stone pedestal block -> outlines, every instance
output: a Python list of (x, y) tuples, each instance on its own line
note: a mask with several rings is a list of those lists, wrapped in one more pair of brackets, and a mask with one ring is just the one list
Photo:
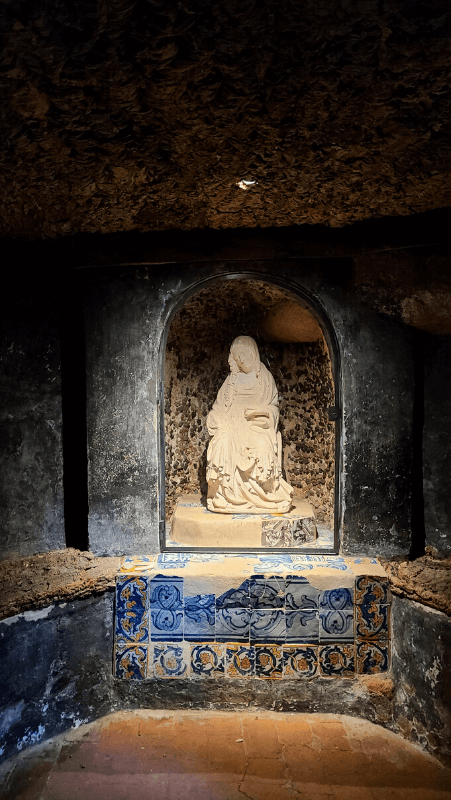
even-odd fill
[(201, 503), (200, 494), (183, 496), (178, 502), (172, 520), (170, 532), (171, 543), (175, 545), (205, 548), (216, 547), (266, 548), (297, 547), (315, 541), (317, 536), (313, 507), (303, 498), (293, 498), (292, 510), (284, 514), (223, 514), (211, 512)]

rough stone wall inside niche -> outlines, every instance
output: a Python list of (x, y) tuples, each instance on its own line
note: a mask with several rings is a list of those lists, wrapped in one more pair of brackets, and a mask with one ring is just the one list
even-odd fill
[(329, 354), (324, 339), (310, 343), (282, 344), (266, 344), (265, 349), (278, 390), (280, 414), (279, 427), (282, 436), (283, 450), (283, 464), (288, 482), (295, 488), (295, 493), (306, 497), (313, 506), (318, 520), (326, 522), (333, 527), (335, 460), (335, 436), (334, 425), (328, 419), (328, 407), (334, 404), (334, 391)]
[(206, 426), (206, 418), (228, 373), (227, 361), (231, 342), (240, 334), (252, 335), (257, 339), (261, 358), (273, 375), (279, 393), (280, 423), (283, 445), (283, 465), (287, 479), (295, 488), (296, 494), (304, 496), (313, 504), (318, 519), (330, 523), (333, 517), (334, 487), (334, 426), (328, 421), (327, 408), (333, 404), (334, 393), (329, 354), (324, 340), (306, 343), (286, 343), (264, 342), (259, 336), (259, 322), (266, 310), (286, 296), (276, 287), (253, 281), (234, 281), (202, 291), (186, 303), (174, 318), (168, 336), (165, 364), (166, 513), (169, 518), (178, 496), (193, 492), (205, 492), (206, 452), (210, 438)]

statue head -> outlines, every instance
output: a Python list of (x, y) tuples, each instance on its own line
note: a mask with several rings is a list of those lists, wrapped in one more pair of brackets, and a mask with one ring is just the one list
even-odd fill
[(260, 371), (260, 360), (258, 348), (254, 338), (247, 336), (238, 336), (233, 340), (230, 350), (229, 363), (232, 372), (238, 372), (249, 373), (253, 371), (258, 375)]

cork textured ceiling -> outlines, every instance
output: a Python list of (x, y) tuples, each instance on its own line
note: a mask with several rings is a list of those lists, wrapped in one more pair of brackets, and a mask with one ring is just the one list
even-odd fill
[(195, 0), (191, 2), (124, 0), (29, 0), (1, 1), (1, 234), (45, 237), (79, 232), (211, 228), (263, 227), (321, 223), (336, 226), (387, 215), (405, 215), (451, 205), (450, 113), (451, 103), (451, 8), (449, 0)]

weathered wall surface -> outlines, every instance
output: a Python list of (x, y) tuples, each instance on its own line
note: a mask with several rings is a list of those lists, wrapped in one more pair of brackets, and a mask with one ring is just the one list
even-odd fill
[[(401, 0), (332, 2), (328, 0), (206, 3), (195, 0), (186, 8), (173, 0), (164, 3), (120, 0), (106, 7), (102, 2), (80, 3), (70, 9), (64, 0), (36, 0), (26, 15), (20, 2), (1, 6), (2, 47), (0, 92), (3, 111), (0, 190), (5, 200), (0, 213), (0, 231), (39, 236), (88, 231), (154, 230), (164, 228), (218, 228), (326, 222), (339, 227), (354, 220), (392, 214), (402, 215), (450, 204), (449, 73), (450, 12), (446, 3), (436, 0), (423, 3)], [(236, 183), (247, 176), (259, 181), (250, 191), (243, 191)]]
[(62, 411), (61, 398), (59, 314), (61, 310), (56, 275), (37, 273), (31, 266), (13, 262), (8, 274), (8, 285), (3, 285), (1, 307), (3, 333), (0, 357), (0, 393), (2, 397), (0, 416), (0, 558), (11, 558), (55, 549), (65, 546), (63, 495)]
[(157, 373), (161, 300), (156, 283), (150, 281), (146, 271), (124, 272), (119, 278), (110, 274), (93, 281), (86, 304), (87, 378), (87, 428), (89, 459), (89, 540), (91, 550), (97, 555), (119, 555), (129, 552), (155, 551), (159, 546), (158, 532)]
[(393, 675), (395, 690), (393, 711), (395, 720), (395, 729), (406, 737), (420, 744), (449, 764), (451, 760), (451, 619), (441, 612), (408, 600), (394, 597), (392, 610), (393, 654)]
[(311, 342), (281, 343), (265, 340), (264, 329), (265, 314), (287, 297), (277, 286), (246, 280), (233, 280), (204, 289), (186, 302), (171, 322), (167, 343), (165, 367), (166, 493), (166, 516), (172, 512), (175, 501), (181, 494), (206, 490), (206, 452), (210, 438), (206, 424), (206, 418), (214, 403), (219, 389), (229, 372), (227, 359), (232, 341), (238, 335), (251, 335), (258, 342), (261, 359), (273, 375), (279, 395), (280, 429), (283, 443), (283, 466), (286, 478), (298, 494), (307, 498), (314, 508), (318, 519), (326, 522), (333, 527), (335, 459), (335, 425), (328, 420), (327, 408), (334, 405), (334, 389), (327, 346), (323, 339)]
[[(164, 518), (163, 504), (158, 498), (157, 475), (163, 463), (157, 440), (158, 418), (157, 408), (158, 350), (164, 324), (185, 290), (201, 279), (235, 273), (235, 263), (193, 264), (188, 270), (176, 265), (128, 268), (90, 273), (91, 286), (86, 303), (88, 362), (88, 431), (90, 474), (90, 546), (95, 554), (138, 554), (158, 548), (159, 520)], [(249, 262), (248, 268), (263, 280), (270, 278), (272, 273), (311, 293), (323, 306), (338, 339), (342, 368), (343, 462), (341, 473), (343, 510), (342, 547), (346, 554), (368, 553), (389, 556), (410, 551), (413, 374), (410, 330), (390, 319), (377, 316), (361, 306), (348, 288), (335, 285), (309, 262)]]
[(423, 482), (426, 544), (435, 547), (442, 555), (451, 555), (451, 497), (450, 486), (451, 464), (451, 340), (445, 338), (428, 336), (424, 342), (424, 419), (423, 442)]
[(106, 713), (114, 706), (111, 690), (111, 666), (113, 590), (97, 598), (92, 597), (66, 604), (48, 606), (38, 611), (28, 611), (0, 622), (0, 661), (3, 678), (0, 720), (1, 758), (5, 758), (57, 733)]

